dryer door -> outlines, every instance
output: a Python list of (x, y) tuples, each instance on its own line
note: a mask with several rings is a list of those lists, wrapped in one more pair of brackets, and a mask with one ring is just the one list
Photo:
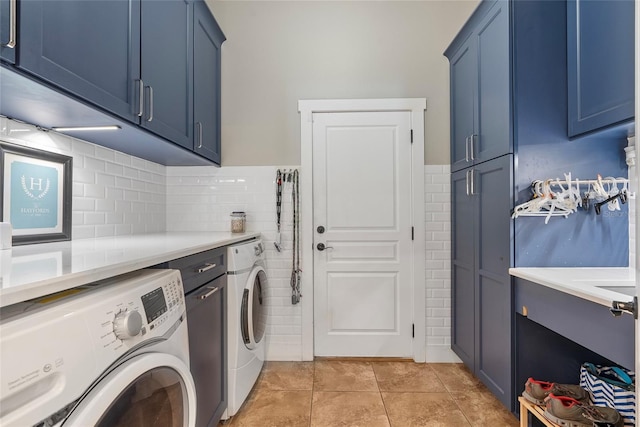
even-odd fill
[(196, 407), (196, 394), (194, 384), (188, 367), (179, 359), (174, 356), (162, 353), (146, 353), (127, 360), (106, 375), (83, 396), (62, 425), (67, 426), (94, 426), (99, 427), (138, 426), (195, 427)]
[(247, 348), (254, 349), (263, 340), (266, 329), (266, 314), (265, 294), (267, 286), (267, 277), (263, 267), (258, 265), (253, 268), (249, 277), (243, 293), (241, 308), (241, 328), (243, 340)]

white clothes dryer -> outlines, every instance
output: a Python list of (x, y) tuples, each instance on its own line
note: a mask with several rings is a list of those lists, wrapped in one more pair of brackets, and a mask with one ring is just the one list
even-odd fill
[(268, 284), (265, 268), (265, 260), (263, 243), (260, 239), (228, 247), (227, 259), (227, 293), (228, 297), (227, 304), (228, 314), (227, 318), (228, 370), (228, 408), (222, 419), (227, 419), (236, 414), (257, 380), (264, 363), (266, 324), (267, 313), (265, 299)]
[(180, 272), (175, 270), (143, 270), (45, 297), (5, 307), (0, 312), (0, 423), (3, 427), (18, 426), (162, 426), (172, 427), (195, 426), (196, 402), (194, 382), (189, 369), (189, 353), (185, 303)]

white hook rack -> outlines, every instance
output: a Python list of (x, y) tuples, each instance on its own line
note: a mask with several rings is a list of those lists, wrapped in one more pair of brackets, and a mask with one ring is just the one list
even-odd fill
[(511, 218), (526, 216), (544, 216), (546, 225), (552, 216), (562, 216), (566, 218), (572, 213), (576, 212), (579, 206), (586, 210), (590, 209), (591, 200), (597, 201), (594, 205), (596, 213), (600, 215), (600, 208), (605, 205), (611, 211), (620, 210), (620, 203), (626, 203), (627, 198), (631, 195), (629, 191), (629, 180), (625, 178), (616, 178), (610, 177), (602, 178), (599, 174), (596, 180), (572, 180), (570, 173), (565, 175), (565, 179), (548, 179), (544, 181), (538, 180), (532, 182), (531, 187), (534, 194), (532, 199), (515, 207)]

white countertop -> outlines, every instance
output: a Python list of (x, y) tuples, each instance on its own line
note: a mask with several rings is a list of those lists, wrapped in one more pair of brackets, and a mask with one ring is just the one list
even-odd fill
[(235, 234), (223, 232), (176, 232), (170, 233), (144, 234), (76, 240), (52, 243), (17, 246), (7, 250), (0, 250), (0, 307), (2, 307), (86, 284), (211, 249), (258, 237), (260, 233)]
[[(601, 267), (567, 268), (509, 268), (510, 275), (517, 277), (573, 295), (611, 308), (612, 301), (627, 301), (632, 300), (635, 293), (635, 270), (627, 267), (613, 268)], [(606, 289), (608, 287), (617, 287), (618, 291)]]

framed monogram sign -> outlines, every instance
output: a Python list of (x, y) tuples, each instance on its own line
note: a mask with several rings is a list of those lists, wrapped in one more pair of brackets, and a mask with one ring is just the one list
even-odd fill
[(19, 245), (67, 240), (71, 240), (72, 180), (72, 158), (59, 154), (7, 143), (0, 141), (0, 175), (2, 179), (0, 203), (2, 221), (11, 223), (13, 231), (12, 238), (13, 245)]

